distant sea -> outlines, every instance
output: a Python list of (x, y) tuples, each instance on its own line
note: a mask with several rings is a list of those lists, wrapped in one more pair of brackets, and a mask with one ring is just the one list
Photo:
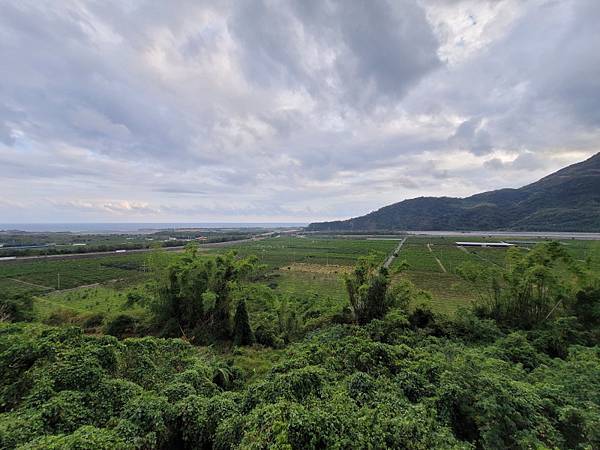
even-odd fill
[(5, 230), (16, 230), (30, 232), (62, 232), (85, 233), (147, 233), (159, 230), (171, 229), (202, 228), (224, 228), (228, 229), (249, 228), (271, 228), (294, 227), (302, 227), (308, 225), (304, 223), (229, 223), (225, 222), (221, 223), (178, 223), (175, 222), (171, 223), (30, 223), (18, 224), (20, 223), (6, 224), (0, 223), (0, 231)]

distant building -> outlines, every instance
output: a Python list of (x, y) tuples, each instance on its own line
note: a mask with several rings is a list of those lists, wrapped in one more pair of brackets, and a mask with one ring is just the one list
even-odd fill
[(465, 247), (483, 247), (504, 248), (511, 247), (515, 245), (510, 243), (504, 242), (456, 242), (454, 243), (458, 246)]

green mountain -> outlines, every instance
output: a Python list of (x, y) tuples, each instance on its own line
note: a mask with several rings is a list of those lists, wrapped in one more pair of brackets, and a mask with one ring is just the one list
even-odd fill
[(533, 183), (518, 189), (503, 189), (481, 193), (465, 198), (439, 197), (421, 197), (404, 201), (387, 206), (363, 216), (341, 221), (315, 223), (309, 224), (308, 231), (375, 231), (398, 230), (493, 230), (600, 232), (600, 152), (586, 160), (564, 168)]

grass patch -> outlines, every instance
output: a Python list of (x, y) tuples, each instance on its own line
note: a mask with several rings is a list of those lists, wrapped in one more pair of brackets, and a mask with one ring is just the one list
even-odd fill
[(36, 296), (34, 299), (34, 312), (38, 320), (43, 321), (58, 311), (63, 310), (72, 311), (79, 315), (89, 315), (97, 313), (101, 313), (108, 317), (114, 316), (121, 313), (125, 313), (139, 317), (147, 314), (147, 310), (140, 305), (135, 305), (132, 307), (126, 307), (127, 296), (128, 290), (118, 290), (106, 287), (98, 286), (98, 287), (78, 289), (66, 292), (57, 292), (42, 296)]

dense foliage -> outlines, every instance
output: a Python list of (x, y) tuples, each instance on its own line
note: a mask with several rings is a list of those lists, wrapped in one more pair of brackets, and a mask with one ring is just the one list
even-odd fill
[[(254, 280), (255, 262), (232, 254), (202, 259), (193, 249), (156, 272), (156, 297), (150, 302), (159, 333), (184, 338), (129, 337), (150, 330), (123, 313), (105, 324), (106, 335), (86, 335), (80, 327), (55, 327), (33, 323), (0, 323), (0, 448), (45, 449), (235, 449), (323, 449), (379, 448), (600, 449), (600, 287), (597, 274), (569, 258), (556, 244), (544, 244), (526, 253), (512, 253), (506, 271), (473, 273), (468, 266), (461, 271), (481, 293), (480, 301), (451, 318), (437, 315), (418, 303), (423, 294), (405, 280), (392, 283), (388, 272), (363, 259), (347, 276), (348, 310), (333, 316), (321, 315), (316, 305), (295, 305)], [(207, 339), (216, 345), (202, 348), (195, 339)], [(257, 373), (258, 362), (267, 360), (269, 367)], [(229, 348), (229, 344), (249, 345), (255, 340), (260, 345)]]
[(232, 335), (232, 294), (240, 283), (256, 270), (256, 258), (236, 259), (234, 252), (208, 259), (197, 257), (196, 248), (191, 247), (186, 254), (169, 265), (163, 275), (158, 277), (156, 286), (158, 299), (152, 305), (158, 322), (163, 328), (163, 334), (167, 336), (187, 336), (199, 342), (204, 342), (216, 339), (230, 339)]
[[(503, 333), (493, 324), (465, 312), (457, 322), (432, 318), (423, 329), (414, 326), (404, 314), (392, 311), (382, 320), (374, 320), (365, 326), (332, 326), (289, 348), (265, 378), (243, 386), (239, 371), (181, 341), (152, 338), (117, 340), (111, 337), (87, 337), (77, 328), (51, 328), (33, 325), (4, 325), (0, 330), (0, 408), (0, 448), (82, 448), (92, 442), (95, 448), (364, 448), (469, 448), (473, 445), (486, 448), (596, 448), (600, 443), (600, 353), (597, 347), (584, 347), (558, 327), (532, 332)], [(546, 352), (546, 340), (560, 340), (567, 350), (563, 358), (554, 358)]]
[(10, 295), (5, 293), (0, 293), (0, 322), (9, 322), (26, 321), (31, 320), (33, 307), (31, 296), (27, 294)]
[(353, 271), (345, 275), (344, 279), (353, 318), (359, 324), (363, 325), (374, 319), (381, 319), (392, 307), (406, 309), (410, 300), (410, 288), (407, 292), (410, 283), (404, 282), (392, 288), (388, 270), (384, 267), (380, 267), (369, 257), (359, 259)]

